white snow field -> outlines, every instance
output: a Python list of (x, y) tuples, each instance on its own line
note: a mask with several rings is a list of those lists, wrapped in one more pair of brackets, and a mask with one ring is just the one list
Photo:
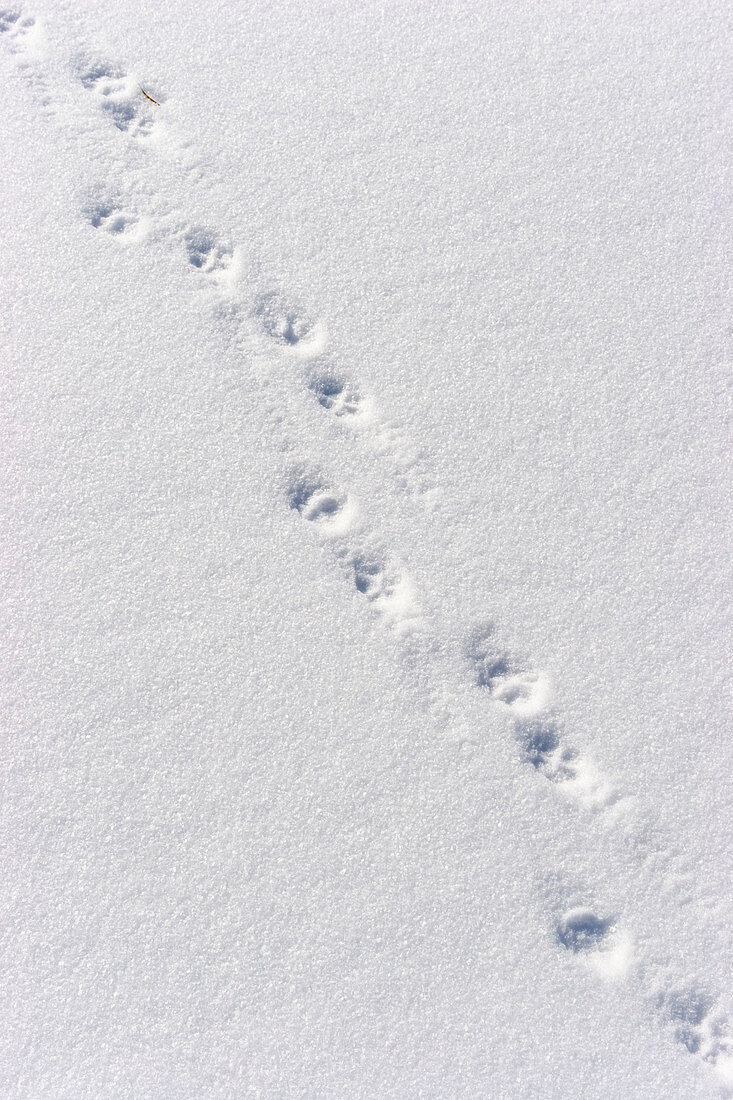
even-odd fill
[(716, 0), (179, 0), (0, 1), (3, 534), (1, 1097), (5, 1100), (188, 1098), (480, 1098), (484, 1100), (696, 1100), (733, 1095), (733, 758), (727, 684), (730, 597), (725, 270), (730, 239), (726, 177), (732, 8)]

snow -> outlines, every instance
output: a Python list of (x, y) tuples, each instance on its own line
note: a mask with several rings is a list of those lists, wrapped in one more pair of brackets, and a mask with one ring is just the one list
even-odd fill
[(718, 3), (328, 2), (218, 4), (31, 0), (0, 12), (2, 115), (3, 552), (2, 1097), (13, 1098), (244, 1097), (701, 1098), (733, 1095), (731, 743), (726, 688), (729, 642), (726, 260), (727, 11)]

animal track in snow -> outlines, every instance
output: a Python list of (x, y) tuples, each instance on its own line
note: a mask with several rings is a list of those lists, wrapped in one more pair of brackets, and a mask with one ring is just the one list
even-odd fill
[(147, 219), (140, 219), (113, 203), (99, 202), (88, 208), (87, 215), (91, 225), (106, 232), (124, 242), (140, 240), (146, 235), (148, 226)]
[(574, 774), (572, 767), (575, 756), (572, 751), (562, 746), (553, 719), (540, 719), (518, 724), (517, 729), (527, 759), (535, 768), (553, 782), (571, 781)]
[(284, 352), (306, 359), (315, 357), (325, 350), (327, 339), (323, 326), (309, 318), (304, 312), (286, 304), (277, 292), (270, 291), (259, 295), (255, 303), (254, 313), (265, 335), (278, 344)]
[[(557, 722), (543, 715), (550, 701), (550, 684), (547, 675), (496, 651), (489, 632), (473, 644), (471, 655), (477, 684), (514, 716), (516, 733), (528, 763), (540, 774), (587, 807), (607, 807), (619, 798), (591, 761), (566, 744)], [(288, 493), (288, 504), (335, 553), (360, 595), (400, 635), (425, 629), (408, 573), (374, 538), (359, 531), (357, 507), (351, 495), (333, 490), (321, 477), (300, 473), (292, 479)], [(391, 459), (400, 485), (407, 492), (424, 495), (431, 492), (419, 469), (420, 457), (395, 427), (376, 412), (374, 402), (347, 375), (325, 368), (313, 371), (306, 383), (321, 408), (344, 423), (370, 425), (369, 439), (374, 448)], [(717, 1011), (713, 999), (691, 988), (665, 996), (660, 1003), (679, 1041), (689, 1051), (709, 1063), (733, 1083), (733, 1040), (726, 1016)], [(618, 978), (628, 971), (632, 953), (631, 940), (612, 917), (603, 917), (584, 907), (568, 910), (556, 924), (557, 944), (571, 957), (607, 978)], [(156, 108), (145, 101), (132, 77), (101, 63), (82, 72), (81, 83), (99, 98), (101, 107), (120, 131), (142, 136), (151, 132)], [(254, 312), (265, 335), (285, 354), (316, 361), (327, 347), (326, 330), (302, 312), (285, 305), (276, 293), (260, 296)], [(207, 230), (191, 229), (184, 237), (189, 265), (222, 286), (231, 285), (238, 274), (237, 252)], [(121, 240), (137, 240), (144, 232), (144, 222), (114, 204), (99, 203), (88, 211), (90, 225)], [(0, 32), (18, 45), (32, 42), (35, 24), (13, 12), (0, 12)]]
[(4, 34), (10, 31), (12, 31), (20, 18), (20, 13), (15, 11), (7, 10), (2, 10), (0, 13), (0, 34)]
[(616, 920), (611, 917), (601, 918), (589, 908), (577, 907), (567, 911), (557, 924), (556, 933), (559, 944), (582, 962), (590, 966), (606, 978), (619, 978), (627, 973), (631, 961), (632, 947), (630, 936), (618, 927)]
[[(694, 985), (669, 987), (655, 995), (656, 1005), (673, 1031), (675, 1039), (692, 1054), (697, 1056), (715, 1069), (726, 1087), (726, 1095), (732, 1095), (727, 1089), (733, 1088), (733, 1030), (725, 1013), (713, 995)], [(633, 959), (633, 942), (631, 936), (621, 928), (615, 917), (601, 917), (589, 907), (577, 907), (566, 911), (556, 926), (556, 937), (559, 944), (580, 962), (591, 967), (606, 979), (621, 979), (629, 972)]]
[(568, 911), (558, 925), (557, 932), (560, 943), (566, 948), (576, 953), (597, 949), (602, 943), (613, 926), (613, 921), (607, 918), (603, 919), (599, 918), (589, 909), (578, 908)]
[(79, 78), (83, 86), (94, 93), (99, 99), (101, 107), (119, 130), (143, 138), (152, 132), (154, 124), (154, 111), (158, 108), (145, 98), (136, 79), (118, 68), (103, 61), (97, 61), (82, 68), (79, 72)]
[(576, 800), (589, 809), (605, 809), (619, 802), (620, 796), (609, 780), (600, 773), (592, 760), (582, 755), (564, 742), (557, 722), (551, 718), (519, 719), (515, 725), (517, 736), (526, 758), (538, 772), (554, 783), (558, 784), (563, 794)]
[(375, 403), (347, 373), (333, 367), (325, 356), (328, 342), (325, 327), (282, 296), (276, 289), (260, 293), (254, 304), (253, 314), (263, 334), (284, 354), (316, 362), (304, 382), (320, 406), (333, 416), (358, 428), (369, 427), (363, 437), (375, 452), (389, 461), (396, 486), (404, 493), (420, 499), (422, 503), (432, 508), (438, 495), (434, 484), (421, 468), (421, 453), (403, 435), (397, 427), (378, 414)]
[(356, 513), (355, 504), (347, 494), (332, 491), (322, 479), (316, 475), (301, 473), (295, 474), (288, 491), (288, 498), (291, 508), (295, 509), (307, 521), (314, 524), (321, 534), (327, 537), (342, 535), (352, 527)]
[(715, 997), (703, 990), (691, 986), (683, 989), (671, 989), (659, 995), (658, 1004), (673, 1027), (675, 1037), (686, 1049), (714, 1067), (727, 1085), (733, 1087), (733, 1033), (726, 1015), (718, 1006)]
[(410, 634), (423, 629), (422, 617), (416, 601), (411, 581), (404, 569), (373, 539), (356, 530), (357, 507), (349, 494), (334, 490), (326, 481), (316, 474), (299, 471), (292, 475), (287, 494), (288, 503), (325, 538), (332, 541), (336, 556), (346, 568), (356, 589), (391, 628), (399, 635)]
[(367, 545), (347, 548), (340, 555), (351, 571), (356, 588), (397, 634), (409, 634), (422, 631), (424, 626), (411, 580), (399, 563), (393, 560), (380, 547)]
[(550, 696), (550, 685), (548, 677), (542, 672), (526, 668), (523, 664), (512, 660), (496, 646), (493, 628), (489, 627), (474, 636), (469, 647), (468, 655), (473, 665), (477, 684), (488, 689), (492, 699), (506, 706), (517, 718), (539, 714), (548, 704)]
[(320, 370), (312, 374), (308, 380), (307, 385), (321, 406), (338, 417), (363, 417), (369, 413), (370, 399), (363, 398), (355, 385), (337, 372), (328, 370)]
[(222, 287), (232, 287), (236, 281), (240, 267), (238, 250), (227, 243), (218, 239), (212, 231), (201, 229), (191, 229), (185, 235), (185, 243), (188, 260), (191, 265)]
[(437, 500), (437, 492), (429, 477), (421, 469), (421, 456), (418, 450), (410, 444), (396, 426), (387, 421), (380, 415), (373, 398), (363, 392), (348, 375), (319, 363), (305, 382), (321, 407), (344, 422), (359, 429), (369, 428), (363, 437), (375, 452), (389, 462), (396, 486), (401, 492), (419, 499), (431, 509)]
[[(588, 807), (609, 806), (618, 798), (591, 761), (567, 745), (556, 721), (543, 715), (549, 703), (550, 685), (547, 675), (496, 651), (487, 633), (474, 644), (471, 655), (477, 684), (514, 716), (516, 732), (527, 760), (537, 772)], [(398, 633), (410, 633), (425, 628), (408, 573), (374, 538), (359, 531), (357, 507), (350, 494), (334, 491), (321, 477), (300, 474), (292, 479), (288, 494), (289, 505), (333, 551), (362, 597)], [(401, 487), (412, 493), (429, 492), (420, 476), (419, 457), (395, 427), (376, 413), (373, 401), (346, 375), (325, 368), (312, 374), (306, 384), (322, 409), (347, 424), (372, 423), (369, 438), (375, 449), (392, 459)], [(678, 1041), (733, 1082), (733, 1040), (726, 1016), (716, 1010), (714, 1000), (692, 989), (667, 995), (660, 1002)], [(557, 944), (570, 957), (611, 979), (627, 973), (632, 953), (631, 940), (612, 917), (598, 916), (591, 908), (569, 909), (556, 924)], [(155, 108), (144, 100), (134, 79), (102, 63), (81, 73), (81, 83), (99, 98), (100, 105), (120, 131), (142, 136), (152, 131)], [(276, 293), (260, 296), (254, 311), (263, 332), (283, 353), (314, 361), (326, 350), (326, 330), (300, 311), (286, 305)], [(237, 273), (237, 252), (205, 230), (191, 230), (184, 236), (189, 265), (219, 284), (230, 285)], [(112, 204), (99, 204), (88, 212), (91, 225), (124, 241), (142, 234), (143, 221)], [(18, 44), (32, 41), (34, 22), (11, 12), (0, 12), (0, 32)]]
[(492, 698), (510, 708), (517, 715), (535, 714), (543, 708), (549, 697), (549, 684), (545, 675), (541, 672), (528, 670), (512, 672), (508, 670), (503, 673), (497, 673), (488, 685)]
[(31, 16), (23, 16), (21, 12), (13, 9), (0, 10), (0, 33), (9, 42), (11, 51), (15, 53), (28, 51), (39, 45), (41, 32), (40, 24)]
[(582, 754), (566, 741), (558, 722), (547, 710), (551, 694), (549, 678), (543, 672), (529, 669), (525, 664), (514, 660), (497, 646), (492, 625), (475, 632), (468, 646), (468, 656), (473, 668), (476, 685), (487, 689), (492, 699), (508, 709), (515, 719), (515, 732), (526, 759), (538, 773), (557, 785), (563, 794), (591, 810), (606, 809), (620, 802), (620, 797), (613, 785), (599, 770), (591, 758)]
[(362, 547), (352, 548), (342, 555), (352, 572), (355, 586), (374, 608), (394, 629), (399, 634), (406, 634), (422, 629), (421, 619), (412, 584), (408, 576), (398, 563), (394, 562), (379, 548)]

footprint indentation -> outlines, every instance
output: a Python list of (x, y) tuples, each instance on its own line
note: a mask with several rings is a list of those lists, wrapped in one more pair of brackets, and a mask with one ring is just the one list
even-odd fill
[(713, 1007), (714, 1001), (710, 996), (696, 989), (692, 988), (672, 993), (667, 1000), (667, 1007), (669, 1015), (675, 1026), (675, 1037), (680, 1042), (692, 1053), (697, 1053), (701, 1050), (702, 1041), (701, 1028), (703, 1023)]
[(320, 475), (299, 470), (292, 476), (287, 493), (288, 504), (326, 538), (334, 540), (334, 552), (350, 575), (356, 589), (398, 634), (409, 634), (423, 629), (422, 616), (415, 599), (412, 584), (406, 572), (369, 536), (362, 540), (355, 532), (356, 506), (349, 494), (334, 490)]
[(322, 326), (314, 321), (301, 311), (285, 304), (276, 292), (269, 292), (259, 296), (254, 311), (265, 334), (288, 352), (304, 358), (311, 358), (319, 354), (324, 350), (326, 342), (325, 333)]
[(312, 376), (308, 381), (308, 386), (322, 407), (332, 412), (338, 417), (355, 415), (363, 411), (364, 402), (355, 386), (345, 379), (334, 373), (319, 373)]
[(189, 262), (198, 269), (207, 273), (225, 271), (232, 265), (234, 252), (230, 246), (217, 240), (212, 232), (204, 230), (193, 230), (186, 235), (186, 246)]
[(37, 43), (40, 31), (40, 26), (32, 16), (23, 16), (21, 12), (14, 9), (0, 10), (0, 35), (6, 35), (10, 43), (11, 52), (17, 52), (22, 49), (26, 49)]
[(79, 69), (79, 78), (83, 86), (88, 89), (94, 89), (104, 95), (116, 94), (125, 90), (127, 83), (122, 70), (102, 60), (97, 60)]
[(528, 668), (499, 649), (495, 640), (493, 627), (490, 626), (476, 633), (469, 646), (468, 655), (472, 663), (477, 684), (488, 689), (492, 699), (505, 705), (517, 716), (527, 716), (539, 713), (546, 707), (550, 697), (549, 679), (545, 673)]
[(681, 989), (674, 989), (661, 995), (659, 1002), (673, 1026), (675, 1038), (689, 1051), (714, 1066), (729, 1084), (733, 1085), (733, 1037), (726, 1014), (718, 1008), (716, 998), (706, 991), (693, 986)]
[(555, 718), (547, 712), (550, 699), (550, 681), (545, 673), (527, 668), (525, 664), (512, 658), (497, 645), (493, 625), (488, 625), (475, 632), (467, 648), (467, 655), (472, 666), (476, 685), (488, 689), (491, 699), (507, 707), (515, 717), (515, 730), (526, 759), (538, 773), (559, 786), (563, 793), (590, 809), (604, 809), (621, 802), (620, 797), (613, 785), (599, 770), (591, 758), (580, 753), (566, 741)]
[(2, 10), (0, 13), (0, 34), (6, 33), (16, 27), (20, 18), (20, 12), (11, 10)]
[(83, 86), (100, 97), (100, 105), (118, 130), (138, 136), (145, 136), (152, 131), (154, 123), (153, 106), (142, 95), (139, 84), (133, 76), (125, 73), (119, 68), (104, 61), (100, 60), (82, 67), (79, 71), (79, 78)]
[(355, 514), (355, 506), (348, 494), (335, 492), (319, 476), (300, 473), (293, 478), (288, 493), (289, 506), (297, 511), (305, 520), (316, 525), (325, 535), (334, 536), (342, 534), (352, 526)]
[(556, 926), (556, 937), (559, 944), (585, 964), (589, 965), (606, 979), (620, 978), (627, 973), (631, 961), (632, 945), (630, 936), (619, 928), (616, 919), (612, 917), (600, 917), (588, 907), (577, 907), (567, 911)]
[(528, 721), (518, 724), (517, 731), (527, 759), (535, 769), (554, 782), (566, 782), (576, 778), (573, 764), (576, 754), (570, 749), (562, 745), (557, 725), (552, 719)]
[(120, 209), (112, 206), (99, 205), (90, 214), (90, 222), (94, 228), (103, 228), (109, 232), (115, 234), (124, 232), (129, 225), (134, 225), (137, 220), (126, 214)]
[(567, 912), (559, 923), (557, 929), (558, 940), (567, 949), (575, 953), (598, 950), (602, 943), (614, 926), (613, 921), (608, 918), (604, 919), (599, 917), (589, 909), (577, 908)]
[(524, 672), (508, 673), (504, 676), (496, 676), (488, 685), (493, 699), (506, 705), (517, 714), (531, 714), (542, 710), (549, 697), (549, 684), (545, 673), (534, 671), (524, 671)]
[(523, 749), (525, 757), (539, 773), (552, 782), (558, 784), (563, 794), (574, 799), (590, 810), (598, 810), (621, 804), (620, 795), (611, 782), (602, 775), (591, 758), (583, 755), (566, 743), (556, 720), (552, 718), (518, 719), (515, 728), (518, 739)]
[(211, 231), (203, 229), (193, 229), (186, 233), (184, 239), (188, 261), (192, 267), (201, 272), (222, 288), (232, 289), (238, 278), (240, 267), (238, 250), (219, 238)]
[(353, 571), (355, 585), (358, 591), (371, 600), (385, 597), (389, 598), (394, 594), (399, 578), (390, 575), (387, 561), (381, 555), (358, 552), (351, 557), (350, 562)]
[(99, 229), (125, 241), (142, 239), (147, 230), (147, 219), (140, 219), (113, 203), (101, 202), (92, 205), (86, 211), (89, 222), (94, 228)]
[(349, 550), (345, 556), (356, 588), (395, 630), (399, 635), (422, 631), (424, 626), (421, 613), (417, 603), (410, 578), (400, 565), (379, 549), (362, 547)]
[(125, 132), (131, 132), (137, 135), (146, 135), (152, 130), (153, 119), (146, 114), (141, 114), (139, 108), (128, 99), (119, 101), (113, 100), (104, 103), (103, 107), (118, 130)]

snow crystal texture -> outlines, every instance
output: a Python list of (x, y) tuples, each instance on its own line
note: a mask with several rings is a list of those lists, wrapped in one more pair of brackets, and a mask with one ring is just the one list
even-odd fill
[(730, 14), (713, 0), (663, 2), (253, 0), (245, 4), (21, 0), (0, 10), (3, 417), (2, 1081), (3, 1100), (289, 1097), (666, 1100), (733, 1096), (733, 918), (729, 632), (726, 256), (730, 239), (725, 190)]

